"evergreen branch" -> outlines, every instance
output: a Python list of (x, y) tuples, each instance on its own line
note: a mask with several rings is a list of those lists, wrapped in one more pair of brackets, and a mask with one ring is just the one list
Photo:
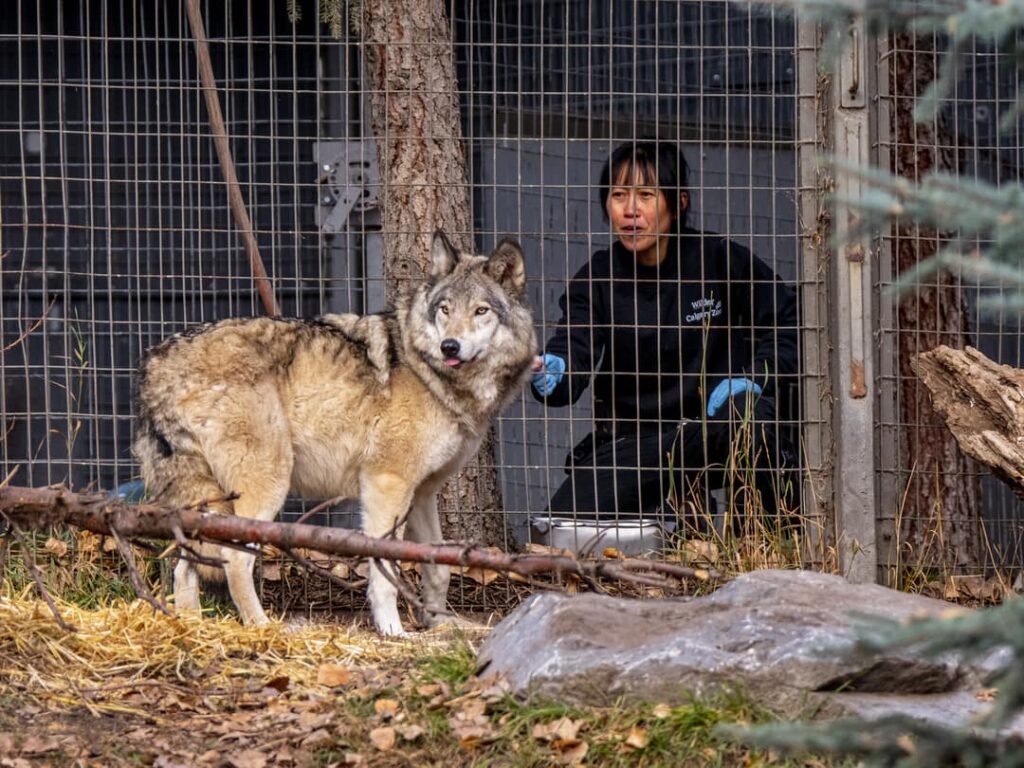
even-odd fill
[(865, 182), (859, 191), (833, 194), (831, 200), (847, 206), (858, 215), (844, 235), (846, 242), (876, 237), (898, 223), (910, 223), (922, 228), (934, 230), (943, 242), (939, 252), (903, 272), (888, 290), (897, 296), (944, 270), (984, 286), (1001, 288), (1002, 296), (989, 298), (979, 305), (989, 311), (999, 310), (1019, 312), (1024, 305), (1024, 274), (1019, 263), (1024, 237), (1024, 187), (1016, 185), (995, 186), (940, 172), (927, 175), (919, 185), (875, 168), (856, 165), (837, 158), (823, 158), (839, 173)]
[[(936, 35), (948, 40), (949, 49), (943, 57), (938, 75), (915, 105), (915, 119), (922, 123), (936, 117), (945, 98), (951, 93), (966, 53), (978, 42), (991, 45), (1014, 60), (1014, 68), (1024, 53), (1024, 44), (1017, 33), (1024, 25), (1024, 0), (1001, 0), (997, 2), (978, 2), (974, 0), (767, 0), (747, 0), (751, 6), (790, 9), (804, 20), (819, 23), (824, 31), (820, 57), (826, 69), (833, 69), (849, 38), (848, 30), (854, 19), (862, 19), (867, 36), (877, 37), (890, 33), (907, 33), (915, 35)], [(1003, 129), (1014, 126), (1017, 116), (1024, 108), (1019, 101), (1005, 113), (1001, 122)]]
[(1018, 738), (1005, 738), (993, 731), (943, 728), (903, 715), (891, 715), (868, 722), (851, 718), (818, 725), (778, 723), (748, 728), (723, 726), (715, 730), (725, 738), (764, 748), (773, 748), (789, 752), (831, 752), (863, 757), (863, 765), (890, 768), (933, 768), (944, 765), (983, 766), (994, 768), (1019, 768), (1024, 765), (1023, 742)]
[(926, 656), (934, 657), (954, 651), (965, 660), (987, 658), (990, 673), (986, 683), (998, 687), (996, 704), (981, 724), (997, 728), (1002, 727), (1016, 711), (1024, 707), (1024, 599), (1010, 599), (999, 606), (960, 614), (952, 618), (935, 618), (903, 624), (887, 620), (871, 620), (863, 626), (854, 645), (855, 652), (871, 655), (899, 649), (916, 649)]

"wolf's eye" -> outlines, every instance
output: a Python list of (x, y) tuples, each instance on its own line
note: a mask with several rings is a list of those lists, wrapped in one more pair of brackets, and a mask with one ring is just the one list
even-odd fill
[(479, 316), (484, 315), (489, 311), (489, 308), (485, 306), (481, 306), (475, 310), (475, 314)]
[(440, 305), (439, 309), (444, 315), (448, 316), (449, 314), (449, 309), (447, 305)]

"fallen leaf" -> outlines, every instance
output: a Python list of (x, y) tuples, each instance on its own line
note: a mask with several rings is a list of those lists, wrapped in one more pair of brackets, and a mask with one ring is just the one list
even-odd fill
[(545, 741), (557, 741), (568, 742), (576, 739), (579, 730), (584, 721), (574, 721), (566, 716), (554, 721), (535, 725), (532, 732), (533, 738)]
[(472, 720), (485, 715), (488, 703), (479, 698), (464, 700), (459, 708), (458, 714), (467, 720)]
[(64, 541), (50, 536), (44, 544), (44, 549), (57, 557), (62, 557), (68, 552), (68, 545)]
[(714, 541), (699, 539), (689, 539), (684, 543), (683, 550), (684, 561), (692, 563), (697, 562), (712, 564), (719, 560), (720, 554), (718, 546)]
[(500, 572), (476, 566), (469, 566), (467, 567), (459, 567), (452, 569), (457, 573), (480, 585), (486, 586), (490, 584), (501, 576)]
[(478, 698), (468, 698), (459, 701), (458, 708), (449, 719), (449, 724), (455, 737), (459, 739), (460, 747), (465, 750), (472, 750), (479, 744), (491, 741), (496, 737), (492, 724), (486, 715), (486, 703)]
[(320, 728), (309, 733), (306, 737), (302, 739), (302, 744), (305, 749), (315, 749), (317, 746), (325, 744), (332, 740), (332, 735), (326, 728)]
[(635, 724), (631, 729), (624, 742), (626, 745), (635, 749), (644, 749), (649, 743), (649, 736), (646, 728)]
[(23, 743), (20, 750), (22, 754), (31, 755), (44, 753), (57, 750), (60, 746), (56, 739), (49, 737), (40, 737), (33, 735), (29, 735)]
[(80, 553), (85, 554), (92, 554), (97, 552), (99, 548), (101, 539), (100, 535), (87, 531), (80, 531), (77, 536), (77, 548)]
[(524, 548), (525, 554), (549, 555), (564, 556), (572, 559), (576, 559), (576, 554), (571, 550), (544, 545), (530, 541)]
[(625, 557), (621, 551), (614, 547), (606, 547), (602, 551), (603, 558), (612, 559), (625, 559)]
[(494, 735), (493, 729), (481, 724), (464, 724), (462, 727), (453, 729), (454, 735), (458, 736), (460, 748), (469, 751), (484, 743), (493, 739)]
[(332, 714), (328, 713), (318, 713), (307, 711), (300, 713), (297, 719), (298, 725), (301, 729), (310, 731), (324, 727), (330, 724), (333, 718)]
[(394, 728), (387, 726), (375, 728), (370, 732), (369, 737), (372, 744), (380, 751), (388, 751), (394, 748), (396, 741), (396, 732)]
[(588, 742), (575, 740), (572, 744), (567, 744), (564, 748), (559, 748), (559, 757), (558, 762), (564, 765), (578, 765), (583, 762), (589, 748)]
[(652, 716), (658, 719), (664, 719), (670, 716), (671, 712), (671, 707), (665, 703), (658, 703), (652, 709)]
[(411, 724), (397, 729), (399, 735), (404, 740), (410, 742), (415, 741), (426, 732), (420, 725)]
[(480, 692), (480, 698), (489, 703), (494, 703), (505, 699), (511, 693), (511, 685), (507, 678), (500, 676), (491, 675), (480, 682), (485, 683), (486, 687), (482, 688)]
[(270, 582), (276, 582), (281, 580), (282, 572), (282, 567), (280, 563), (265, 563), (260, 570), (260, 576), (262, 580)]
[(228, 763), (235, 768), (264, 768), (268, 760), (267, 756), (263, 753), (253, 749), (246, 749), (228, 756)]
[(330, 663), (324, 663), (319, 666), (317, 674), (317, 684), (329, 687), (336, 687), (348, 684), (351, 679), (351, 671), (346, 667), (341, 665)]
[(401, 705), (397, 700), (384, 698), (374, 701), (374, 711), (380, 718), (386, 721), (392, 719), (397, 713)]
[(338, 578), (343, 579), (348, 579), (350, 575), (351, 570), (348, 564), (344, 562), (337, 562), (330, 570), (331, 573)]

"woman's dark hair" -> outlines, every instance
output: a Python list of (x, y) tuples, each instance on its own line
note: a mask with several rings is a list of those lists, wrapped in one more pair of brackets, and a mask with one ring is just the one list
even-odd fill
[(687, 210), (680, 210), (680, 193), (688, 190), (688, 177), (689, 169), (684, 154), (675, 143), (667, 141), (646, 140), (621, 144), (615, 149), (602, 169), (599, 185), (602, 210), (607, 220), (607, 202), (613, 183), (624, 176), (631, 179), (637, 174), (645, 185), (654, 186), (664, 192), (677, 226), (682, 226), (685, 222)]

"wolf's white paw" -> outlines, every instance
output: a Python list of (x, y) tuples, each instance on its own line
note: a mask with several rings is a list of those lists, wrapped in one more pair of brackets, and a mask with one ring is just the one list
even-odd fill
[(400, 620), (396, 617), (374, 617), (374, 624), (376, 629), (382, 636), (389, 637), (407, 637), (410, 635), (404, 629)]

